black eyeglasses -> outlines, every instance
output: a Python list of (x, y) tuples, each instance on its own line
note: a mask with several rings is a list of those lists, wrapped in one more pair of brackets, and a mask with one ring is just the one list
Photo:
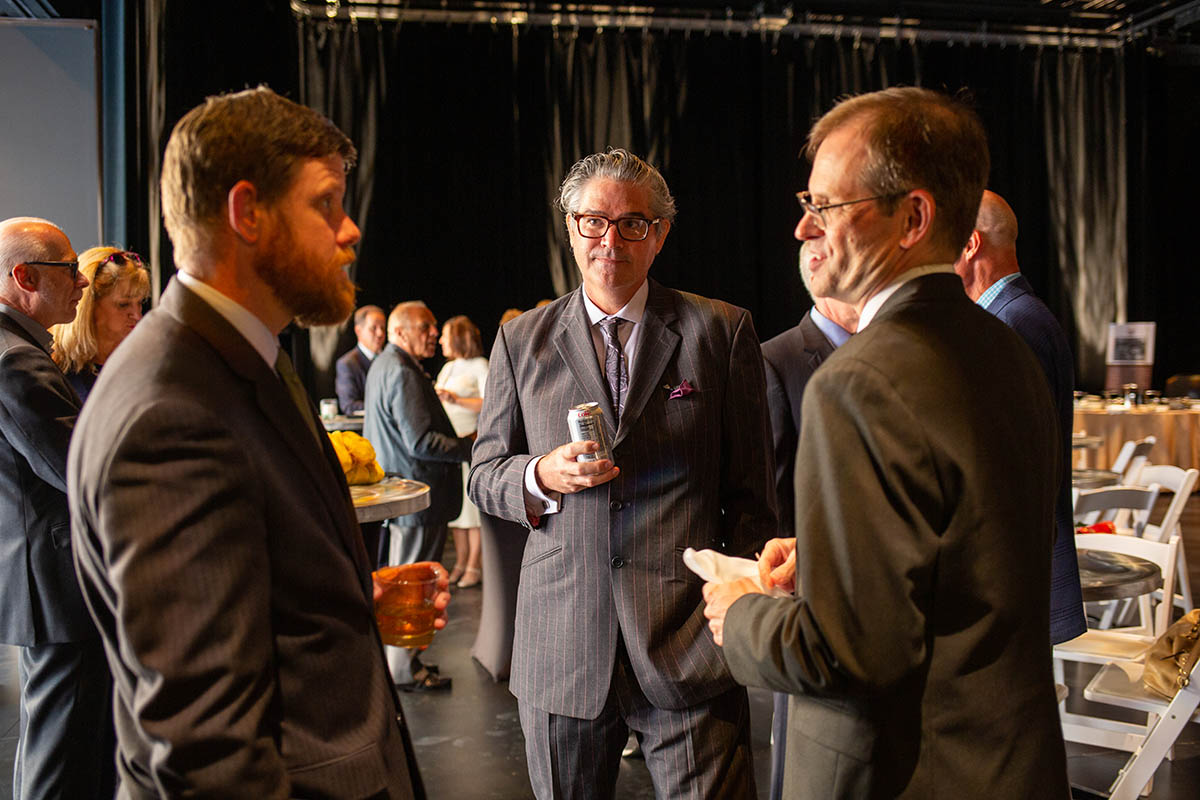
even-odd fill
[(811, 192), (803, 191), (796, 194), (797, 199), (805, 213), (813, 215), (817, 220), (821, 229), (825, 229), (827, 222), (823, 212), (831, 209), (878, 200), (890, 199), (903, 196), (906, 192), (890, 193), (847, 201), (822, 204), (816, 204), (811, 201)]
[(572, 212), (579, 234), (584, 238), (595, 239), (602, 238), (607, 232), (610, 226), (615, 225), (619, 236), (624, 240), (633, 242), (645, 240), (648, 235), (650, 226), (661, 222), (661, 217), (650, 220), (640, 217), (622, 217), (615, 220), (599, 215), (579, 214)]
[(77, 259), (72, 261), (29, 261), (21, 262), (27, 265), (40, 265), (62, 267), (69, 270), (72, 281), (77, 279), (79, 268), (79, 263)]

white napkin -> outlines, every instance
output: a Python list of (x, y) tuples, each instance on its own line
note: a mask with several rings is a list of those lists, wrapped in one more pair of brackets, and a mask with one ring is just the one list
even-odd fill
[[(749, 559), (729, 556), (711, 549), (698, 551), (688, 546), (682, 557), (686, 566), (692, 571), (709, 582), (728, 582), (743, 578), (750, 578), (762, 590), (756, 561)], [(791, 593), (777, 586), (765, 592), (771, 597), (792, 597)]]

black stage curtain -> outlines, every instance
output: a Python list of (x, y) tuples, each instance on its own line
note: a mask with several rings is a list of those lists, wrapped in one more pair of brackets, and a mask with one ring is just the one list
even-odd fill
[(441, 318), (466, 312), (490, 337), (501, 310), (572, 290), (579, 282), (566, 242), (561, 213), (552, 207), (560, 179), (577, 157), (610, 146), (626, 146), (660, 166), (678, 200), (681, 215), (653, 271), (666, 284), (724, 299), (751, 308), (763, 339), (794, 325), (810, 304), (795, 269), (797, 245), (790, 235), (799, 213), (792, 194), (806, 183), (808, 165), (799, 157), (809, 125), (840, 96), (902, 83), (969, 93), (988, 127), (993, 157), (991, 186), (1011, 202), (1021, 219), (1020, 253), (1024, 272), (1062, 320), (1077, 347), (1081, 385), (1098, 385), (1103, 377), (1103, 330), (1124, 312), (1126, 261), (1122, 56), (1117, 52), (967, 46), (890, 40), (702, 35), (641, 30), (495, 29), (485, 26), (347, 24), (299, 20), (303, 100), (329, 114), (362, 145), (360, 190), (351, 210), (365, 227), (358, 276), (366, 300), (386, 306), (401, 299), (424, 298)]

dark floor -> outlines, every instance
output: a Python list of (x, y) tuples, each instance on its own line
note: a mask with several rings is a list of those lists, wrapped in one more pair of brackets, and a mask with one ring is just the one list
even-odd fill
[[(516, 704), (505, 683), (496, 683), (469, 655), (479, 619), (481, 593), (479, 589), (455, 590), (448, 627), (440, 633), (422, 659), (439, 665), (441, 674), (454, 678), (450, 692), (404, 695), (402, 700), (430, 800), (520, 800), (531, 797)], [(1165, 762), (1156, 775), (1152, 800), (1196, 800), (1200, 795), (1200, 725), (1192, 724), (1186, 730), (1173, 762)], [(1068, 744), (1068, 766), (1076, 798), (1102, 797), (1128, 755), (1109, 750)], [(0, 645), (0, 800), (11, 800), (11, 774), (17, 727), (15, 649)], [(765, 691), (751, 690), (752, 739), (760, 799), (766, 797), (769, 748), (770, 695)], [(616, 796), (624, 800), (654, 797), (648, 773), (642, 761), (624, 759)], [(1068, 664), (1067, 680), (1072, 692), (1067, 705), (1071, 712), (1099, 708), (1082, 698), (1082, 690), (1095, 668)], [(1200, 532), (1200, 513), (1193, 512), (1191, 530)], [(1200, 541), (1191, 552), (1200, 553)], [(1200, 502), (1194, 497), (1189, 509)], [(1194, 570), (1199, 556), (1190, 565)]]

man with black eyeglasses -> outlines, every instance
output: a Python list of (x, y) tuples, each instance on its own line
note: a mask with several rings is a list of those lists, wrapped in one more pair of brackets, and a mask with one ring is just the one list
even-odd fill
[(0, 588), (0, 641), (20, 647), (19, 666), (21, 693), (17, 751), (14, 764), (13, 797), (112, 797), (115, 788), (114, 739), (111, 712), (111, 679), (99, 635), (87, 612), (73, 567), (66, 490), (66, 466), (69, 443), (80, 408), (79, 398), (50, 356), (50, 325), (71, 322), (88, 279), (79, 273), (76, 255), (65, 233), (47, 220), (25, 217), (0, 221)]
[[(469, 484), (470, 496), (484, 512), (529, 526), (520, 582), (510, 687), (517, 696), (534, 794), (539, 798), (611, 798), (628, 731), (636, 732), (658, 797), (754, 797), (747, 694), (736, 685), (704, 624), (699, 582), (680, 558), (688, 546), (750, 557), (775, 530), (776, 514), (761, 351), (748, 311), (722, 302), (668, 289), (647, 276), (672, 227), (676, 204), (658, 170), (625, 150), (614, 149), (577, 162), (563, 181), (559, 202), (583, 286), (552, 303), (527, 312), (501, 329), (494, 347)], [(596, 403), (611, 452), (600, 458), (594, 441), (569, 441), (567, 413), (580, 404)]]

